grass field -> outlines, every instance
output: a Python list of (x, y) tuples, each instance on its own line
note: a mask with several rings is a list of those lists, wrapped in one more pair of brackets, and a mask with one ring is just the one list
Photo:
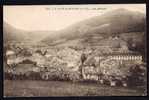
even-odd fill
[(7, 97), (15, 96), (16, 97), (25, 96), (23, 97), (41, 96), (141, 96), (145, 93), (142, 92), (144, 91), (140, 89), (133, 89), (121, 87), (112, 87), (98, 84), (94, 83), (76, 83), (57, 81), (48, 81), (30, 80), (4, 80), (4, 96)]

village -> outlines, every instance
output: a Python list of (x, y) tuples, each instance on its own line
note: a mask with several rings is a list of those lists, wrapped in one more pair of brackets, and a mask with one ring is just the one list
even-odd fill
[[(80, 81), (93, 81), (97, 82), (101, 84), (106, 84), (111, 86), (115, 86), (119, 85), (125, 87), (129, 86), (130, 85), (145, 84), (145, 80), (144, 79), (146, 74), (145, 69), (145, 64), (143, 60), (143, 58), (141, 54), (128, 51), (127, 52), (121, 49), (116, 51), (111, 52), (102, 54), (98, 49), (86, 48), (79, 50), (81, 49), (76, 49), (69, 47), (53, 47), (53, 48), (45, 46), (38, 48), (33, 48), (32, 46), (26, 45), (28, 46), (20, 45), (20, 43), (17, 47), (17, 45), (13, 45), (7, 46), (7, 49), (5, 50), (5, 54), (4, 58), (5, 62), (4, 64), (7, 65), (4, 67), (5, 77), (7, 79), (28, 79), (37, 80), (35, 79), (42, 80), (60, 80), (77, 82)], [(132, 80), (135, 76), (136, 81)], [(135, 73), (137, 75), (132, 75)]]

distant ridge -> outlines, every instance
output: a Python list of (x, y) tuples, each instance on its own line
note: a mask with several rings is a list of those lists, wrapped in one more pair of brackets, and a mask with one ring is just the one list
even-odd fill
[[(50, 45), (55, 45), (62, 44), (68, 41), (69, 39), (69, 43), (71, 40), (75, 41), (76, 39), (78, 45), (80, 44), (84, 45), (82, 43), (91, 41), (96, 38), (97, 42), (105, 38), (109, 38), (111, 36), (118, 35), (126, 33), (136, 32), (137, 35), (139, 31), (140, 32), (144, 32), (145, 30), (145, 15), (139, 12), (130, 11), (125, 9), (118, 9), (111, 11), (104, 14), (100, 16), (93, 17), (91, 18), (80, 22), (72, 25), (66, 28), (55, 33), (57, 35), (53, 36), (49, 36), (41, 41)], [(63, 42), (61, 41), (60, 41), (62, 38)], [(59, 40), (59, 44), (57, 41), (57, 40)], [(73, 45), (75, 45), (74, 43)]]
[(35, 42), (33, 41), (37, 42), (41, 40), (51, 33), (53, 33), (53, 31), (37, 31), (39, 30), (35, 31), (28, 31), (20, 29), (18, 29), (16, 28), (4, 21), (3, 26), (3, 32), (4, 36), (3, 34), (4, 42), (4, 43), (13, 42), (11, 41), (22, 42), (26, 42), (24, 41), (31, 42)]

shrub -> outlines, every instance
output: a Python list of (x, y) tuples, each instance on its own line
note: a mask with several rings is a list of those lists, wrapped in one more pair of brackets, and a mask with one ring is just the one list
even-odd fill
[(130, 86), (137, 86), (144, 85), (146, 81), (146, 69), (141, 67), (144, 67), (139, 65), (135, 65), (131, 67), (130, 70), (130, 75), (128, 77), (128, 82)]
[(80, 73), (75, 71), (76, 72), (70, 72), (69, 75), (69, 80), (73, 81), (74, 82), (81, 80), (80, 79)]

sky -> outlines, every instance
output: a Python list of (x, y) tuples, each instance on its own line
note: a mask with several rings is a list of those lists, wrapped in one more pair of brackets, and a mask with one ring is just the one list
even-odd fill
[[(33, 5), (25, 6), (27, 5), (15, 6), (9, 6), (11, 5), (4, 6), (3, 11), (3, 21), (4, 21), (13, 26), (19, 29), (27, 30), (31, 31), (42, 30), (51, 30), (51, 31), (64, 29), (65, 28), (77, 22), (90, 18), (94, 16), (98, 16), (111, 10), (122, 8), (124, 8), (133, 11), (138, 11), (146, 14), (146, 5), (144, 4), (101, 4), (95, 5)], [(71, 9), (72, 8), (74, 9)]]

